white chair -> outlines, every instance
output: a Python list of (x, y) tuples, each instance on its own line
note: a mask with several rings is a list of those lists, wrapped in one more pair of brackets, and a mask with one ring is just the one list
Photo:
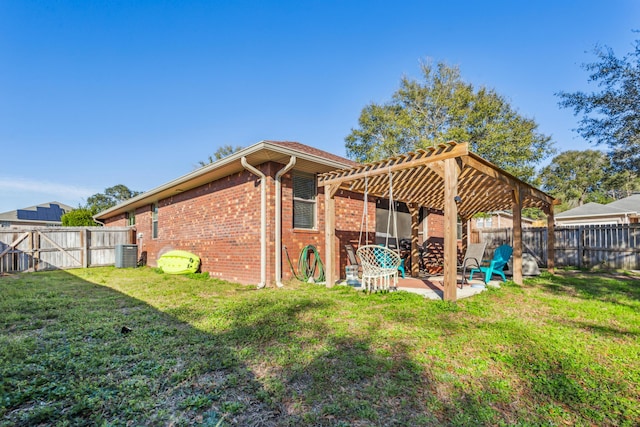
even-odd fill
[(383, 246), (373, 245), (365, 245), (357, 249), (357, 254), (360, 259), (362, 268), (362, 282), (365, 289), (370, 292), (376, 290), (390, 290), (390, 282), (392, 278), (394, 282), (393, 286), (397, 289), (398, 273), (398, 269), (402, 261), (398, 253)]

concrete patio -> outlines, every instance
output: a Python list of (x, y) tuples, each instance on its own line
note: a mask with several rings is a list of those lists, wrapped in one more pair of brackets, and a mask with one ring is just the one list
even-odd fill
[[(408, 277), (398, 279), (398, 291), (404, 291), (422, 295), (426, 298), (434, 300), (444, 300), (444, 276), (440, 275), (434, 276), (426, 276), (418, 278)], [(457, 299), (466, 298), (481, 293), (489, 287), (495, 287), (499, 288), (501, 281), (497, 280), (491, 280), (486, 286), (482, 280), (478, 279), (474, 279), (466, 282), (462, 289), (458, 284), (457, 291)], [(356, 289), (363, 290), (363, 287), (353, 287)], [(460, 283), (460, 278), (458, 275), (458, 283)]]

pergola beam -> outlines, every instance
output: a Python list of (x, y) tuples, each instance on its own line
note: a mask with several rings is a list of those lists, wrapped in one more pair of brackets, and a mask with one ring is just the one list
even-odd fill
[(327, 177), (322, 179), (319, 185), (340, 185), (345, 182), (360, 179), (367, 177), (369, 178), (391, 172), (392, 173), (403, 170), (415, 168), (422, 166), (441, 160), (458, 157), (468, 153), (468, 143), (462, 143), (458, 144), (451, 142), (447, 144), (441, 144), (437, 148), (429, 149), (429, 151), (421, 150), (416, 153), (412, 153), (410, 157), (407, 155), (391, 158), (387, 160), (361, 167), (331, 172), (322, 175)]
[[(476, 155), (469, 153), (469, 154), (461, 157), (462, 161), (466, 164), (486, 175), (500, 181), (513, 188), (520, 185), (521, 181), (504, 171), (498, 169), (493, 165)], [(542, 200), (549, 204), (554, 204), (554, 199), (541, 191), (529, 186), (527, 187), (522, 187), (521, 191), (526, 194)]]

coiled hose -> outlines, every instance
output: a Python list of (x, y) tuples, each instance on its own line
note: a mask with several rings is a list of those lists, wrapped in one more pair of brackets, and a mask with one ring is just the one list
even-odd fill
[(301, 250), (298, 262), (298, 274), (296, 273), (287, 250), (286, 246), (283, 246), (292, 272), (297, 280), (314, 283), (325, 282), (325, 270), (317, 248), (312, 245), (307, 245)]

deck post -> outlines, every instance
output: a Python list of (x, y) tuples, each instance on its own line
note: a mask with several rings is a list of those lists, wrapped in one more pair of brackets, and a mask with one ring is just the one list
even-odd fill
[(513, 263), (512, 261), (513, 269), (513, 281), (519, 285), (523, 284), (522, 261), (522, 250), (523, 246), (522, 241), (522, 223), (521, 219), (522, 207), (522, 194), (518, 185), (513, 190), (513, 205), (512, 209), (513, 215)]
[(456, 301), (457, 297), (457, 216), (458, 186), (459, 171), (456, 159), (444, 159), (444, 284), (444, 300), (449, 301)]

